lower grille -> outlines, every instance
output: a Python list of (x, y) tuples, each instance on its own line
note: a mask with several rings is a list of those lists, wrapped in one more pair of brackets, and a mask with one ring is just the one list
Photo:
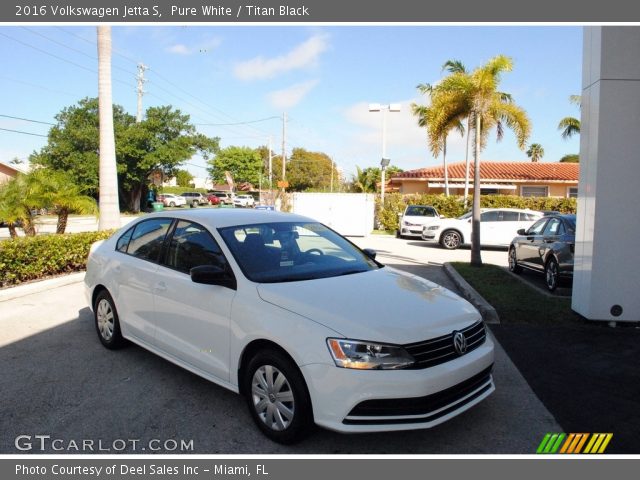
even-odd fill
[[(478, 374), (456, 385), (437, 393), (421, 397), (366, 400), (355, 406), (343, 421), (344, 424), (361, 425), (371, 425), (413, 423), (423, 423), (431, 421), (446, 415), (473, 401), (492, 388), (491, 372), (492, 365)], [(393, 417), (396, 416), (420, 416), (416, 418), (394, 418), (384, 419), (362, 418), (348, 418), (352, 417)]]

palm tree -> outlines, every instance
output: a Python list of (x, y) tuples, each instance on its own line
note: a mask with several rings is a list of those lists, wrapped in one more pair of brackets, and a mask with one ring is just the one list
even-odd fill
[(45, 169), (39, 169), (30, 174), (33, 178), (34, 184), (36, 185), (34, 193), (38, 200), (38, 204), (54, 211), (58, 215), (56, 233), (61, 235), (66, 231), (69, 213), (84, 214), (93, 214), (97, 213), (97, 208), (95, 200), (91, 197), (83, 194), (81, 188), (70, 179), (64, 172)]
[(36, 233), (31, 210), (38, 207), (34, 192), (34, 183), (28, 175), (19, 172), (18, 175), (5, 184), (0, 191), (0, 217), (7, 223), (11, 238), (17, 238), (17, 227), (21, 225), (26, 236), (34, 236)]
[[(560, 121), (558, 125), (558, 129), (562, 131), (562, 138), (565, 139), (571, 138), (572, 136), (580, 133), (580, 128), (581, 124), (580, 120), (574, 117), (565, 117)], [(570, 103), (581, 107), (581, 95), (571, 95), (569, 98)]]
[(544, 150), (542, 146), (540, 144), (536, 143), (531, 143), (533, 144), (530, 144), (529, 148), (526, 152), (527, 156), (530, 158), (533, 163), (537, 163), (544, 155)]
[(471, 265), (482, 265), (480, 246), (480, 153), (488, 138), (489, 131), (496, 127), (498, 141), (503, 137), (505, 126), (513, 130), (520, 148), (524, 150), (530, 131), (530, 122), (524, 110), (515, 104), (511, 96), (498, 90), (501, 74), (512, 70), (513, 62), (508, 56), (498, 55), (470, 73), (455, 72), (445, 78), (435, 87), (431, 97), (432, 101), (430, 109), (434, 114), (428, 123), (430, 137), (436, 137), (452, 120), (471, 117), (471, 125), (475, 132), (474, 191), (473, 201)]
[[(436, 158), (442, 150), (443, 157), (444, 178), (445, 190), (445, 196), (449, 197), (449, 188), (448, 169), (446, 156), (447, 150), (447, 137), (452, 129), (458, 130), (463, 137), (465, 130), (461, 121), (456, 118), (452, 118), (450, 123), (448, 124), (434, 136), (428, 136), (429, 144), (431, 151)], [(412, 103), (412, 113), (418, 117), (418, 125), (421, 127), (428, 127), (429, 118), (433, 115), (429, 107)], [(421, 94), (430, 96), (433, 92), (433, 87), (429, 84), (421, 84), (417, 87)]]
[(100, 207), (99, 230), (119, 228), (120, 223), (117, 170), (116, 163), (111, 80), (111, 27), (102, 25), (97, 27), (98, 63), (99, 118), (100, 132), (99, 185), (99, 201)]

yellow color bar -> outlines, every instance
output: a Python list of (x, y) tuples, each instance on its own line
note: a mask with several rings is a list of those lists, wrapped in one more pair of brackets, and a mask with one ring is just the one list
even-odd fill
[(605, 450), (611, 440), (613, 435), (612, 433), (608, 433), (598, 452), (596, 452), (600, 454), (604, 453)]
[(593, 434), (584, 452), (586, 454), (591, 453), (593, 445), (597, 439), (598, 434)]

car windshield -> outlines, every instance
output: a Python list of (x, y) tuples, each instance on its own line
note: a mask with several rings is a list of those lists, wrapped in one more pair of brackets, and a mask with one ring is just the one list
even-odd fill
[(252, 281), (260, 283), (274, 283), (317, 279), (359, 273), (380, 268), (379, 264), (370, 258), (348, 241), (322, 224), (314, 222), (279, 222), (226, 227), (218, 230), (246, 277)]
[(412, 205), (414, 206), (408, 206), (405, 215), (408, 216), (435, 216), (435, 212), (432, 207), (420, 206)]

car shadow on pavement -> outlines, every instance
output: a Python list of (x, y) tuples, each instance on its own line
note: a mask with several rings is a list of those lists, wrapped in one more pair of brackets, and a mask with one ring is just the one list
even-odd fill
[[(320, 429), (299, 445), (285, 446), (271, 442), (257, 430), (243, 401), (235, 394), (179, 367), (133, 344), (121, 350), (113, 351), (105, 349), (98, 340), (91, 310), (82, 308), (75, 319), (0, 347), (0, 360), (4, 373), (0, 395), (0, 454), (30, 453), (152, 453), (145, 446), (153, 439), (193, 442), (191, 451), (161, 449), (156, 453), (261, 454), (273, 453), (376, 454), (531, 453), (539, 441), (538, 437), (555, 424), (548, 414), (531, 414), (530, 423), (523, 425), (522, 405), (536, 401), (522, 380), (514, 387), (504, 366), (509, 361), (503, 356), (496, 364), (496, 381), (502, 384), (497, 392), (475, 407), (446, 423), (429, 430), (350, 435), (340, 434)], [(33, 441), (34, 449), (24, 452), (15, 448), (18, 435), (50, 435), (51, 439), (62, 439), (55, 451), (50, 443), (42, 452), (37, 441)], [(72, 440), (81, 446), (84, 439), (95, 441), (94, 450), (65, 449)], [(124, 448), (115, 448), (119, 439), (139, 439), (136, 451), (129, 442)], [(98, 438), (111, 450), (97, 451)], [(511, 400), (515, 397), (524, 399), (516, 405)], [(494, 441), (485, 442), (490, 435)]]

